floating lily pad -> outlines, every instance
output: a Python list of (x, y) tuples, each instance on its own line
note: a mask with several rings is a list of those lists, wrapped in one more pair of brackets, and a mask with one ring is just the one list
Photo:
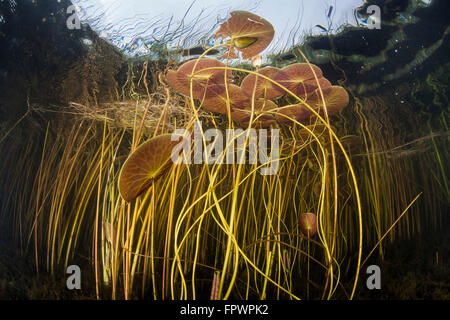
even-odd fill
[[(259, 77), (253, 74), (248, 74), (243, 80), (241, 84), (241, 88), (250, 96), (252, 96), (254, 90), (255, 92), (255, 98), (263, 97), (264, 98), (271, 99), (278, 94), (279, 94), (280, 90), (276, 89), (276, 85), (269, 81), (261, 77)], [(274, 67), (266, 67), (258, 71), (258, 73), (271, 78), (281, 70)]]
[[(339, 86), (333, 86), (322, 89), (328, 114), (333, 114), (338, 112), (345, 108), (349, 102), (349, 96), (347, 92), (343, 87)], [(323, 101), (319, 90), (317, 89), (307, 96), (306, 102), (314, 108), (318, 108), (319, 113), (323, 115)]]
[(173, 147), (179, 143), (179, 141), (172, 141), (172, 134), (165, 134), (153, 138), (138, 147), (128, 158), (122, 168), (119, 178), (119, 192), (125, 201), (130, 202), (137, 198), (139, 195), (149, 188), (153, 181), (161, 177), (173, 164), (171, 157)]
[(269, 45), (274, 36), (274, 28), (268, 21), (259, 16), (249, 12), (243, 11), (235, 11), (231, 12), (231, 16), (228, 20), (221, 24), (220, 28), (215, 35), (216, 38), (226, 38), (231, 37), (231, 43), (233, 47), (230, 53), (230, 58), (235, 58), (234, 48), (240, 51), (244, 60), (257, 55)]
[(296, 120), (302, 123), (309, 120), (312, 113), (305, 105), (301, 104), (293, 104), (281, 108), (276, 112), (280, 113), (276, 115), (276, 119), (279, 123), (292, 125), (295, 123), (294, 122), (286, 117), (287, 116)]
[[(182, 85), (184, 84), (178, 80), (178, 73), (174, 70), (169, 70), (166, 75), (166, 79), (169, 85), (176, 91), (181, 94), (186, 96), (190, 96), (190, 90), (189, 86)], [(199, 94), (201, 93), (200, 91)]]
[[(200, 99), (204, 98), (208, 93), (208, 86), (213, 85), (221, 85), (225, 84), (225, 69), (220, 69), (226, 67), (226, 65), (218, 60), (206, 58), (191, 60), (181, 65), (177, 71), (171, 70), (167, 72), (166, 78), (170, 86), (175, 90), (183, 95), (190, 96), (190, 84), (192, 81), (192, 86), (193, 98)], [(227, 82), (231, 82), (232, 78), (232, 74), (230, 70), (227, 70)], [(221, 68), (219, 69), (207, 69), (209, 68)]]
[(246, 92), (240, 87), (232, 84), (229, 84), (226, 89), (224, 85), (217, 85), (208, 87), (208, 98), (204, 100), (203, 105), (204, 108), (212, 112), (223, 114), (227, 114), (227, 100), (231, 109), (240, 109), (244, 108), (246, 104), (248, 104), (250, 98)]
[(312, 91), (313, 88), (315, 90), (320, 86), (321, 89), (327, 88), (332, 86), (331, 82), (327, 79), (323, 77), (322, 78), (318, 78), (317, 82), (316, 79), (305, 80), (304, 82), (306, 90), (306, 95), (307, 97), (308, 93)]
[[(327, 80), (320, 80), (322, 77), (322, 72), (320, 68), (314, 65), (310, 65), (306, 63), (297, 63), (285, 67), (278, 72), (273, 78), (276, 82), (285, 87), (290, 91), (296, 95), (301, 97), (305, 97), (308, 93), (313, 91), (319, 87), (315, 79), (314, 73), (319, 80), (320, 87), (328, 87), (332, 84)], [(278, 92), (278, 96), (285, 94), (284, 90), (278, 87), (276, 89)]]

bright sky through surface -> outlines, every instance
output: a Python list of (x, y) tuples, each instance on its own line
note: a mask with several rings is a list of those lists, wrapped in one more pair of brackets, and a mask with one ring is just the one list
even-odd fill
[[(348, 24), (356, 25), (354, 14), (354, 9), (364, 4), (364, 0), (215, 0), (72, 0), (74, 4), (79, 5), (93, 29), (116, 45), (124, 49), (134, 42), (135, 48), (145, 42), (146, 48), (154, 42), (170, 40), (167, 47), (191, 47), (200, 45), (198, 40), (204, 40), (211, 37), (217, 29), (219, 24), (228, 18), (230, 12), (234, 10), (247, 10), (259, 15), (271, 22), (275, 29), (275, 36), (273, 42), (264, 52), (276, 52), (300, 43), (306, 33), (318, 34), (324, 31), (314, 25), (319, 24), (327, 28), (332, 32), (336, 32), (341, 25)], [(333, 8), (330, 17), (327, 17), (331, 5)]]

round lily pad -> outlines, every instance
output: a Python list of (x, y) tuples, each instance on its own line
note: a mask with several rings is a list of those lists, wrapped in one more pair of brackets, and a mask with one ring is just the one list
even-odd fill
[(119, 191), (124, 200), (128, 202), (132, 201), (149, 188), (153, 181), (161, 177), (172, 165), (172, 149), (179, 143), (179, 139), (172, 142), (172, 134), (164, 134), (153, 138), (144, 143), (135, 150), (127, 159), (122, 168), (119, 178)]

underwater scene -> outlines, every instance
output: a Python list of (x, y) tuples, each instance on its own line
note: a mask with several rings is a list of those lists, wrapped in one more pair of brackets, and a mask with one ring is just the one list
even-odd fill
[[(0, 300), (409, 300), (450, 300), (450, 184), (449, 180), (450, 0), (331, 0), (315, 1), (285, 0), (167, 0), (0, 0)], [(199, 315), (202, 309), (180, 309), (180, 314)]]

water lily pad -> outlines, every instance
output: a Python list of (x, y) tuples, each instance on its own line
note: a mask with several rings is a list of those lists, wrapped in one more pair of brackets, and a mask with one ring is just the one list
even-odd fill
[(290, 118), (294, 119), (301, 123), (305, 122), (309, 120), (312, 113), (305, 105), (301, 104), (294, 104), (286, 106), (285, 106), (281, 108), (276, 112), (280, 113), (276, 115), (276, 119), (279, 123), (293, 125), (294, 123), (293, 121), (288, 118)]
[[(254, 90), (255, 92), (255, 98), (263, 97), (264, 98), (271, 99), (277, 95), (280, 91), (276, 85), (269, 81), (261, 77), (259, 77), (253, 74), (248, 74), (243, 80), (241, 84), (241, 88), (250, 96), (252, 96)], [(258, 71), (258, 73), (271, 78), (281, 70), (274, 67), (266, 67)]]
[(268, 21), (259, 16), (249, 12), (243, 11), (233, 11), (230, 18), (228, 20), (221, 24), (220, 28), (215, 35), (216, 38), (226, 38), (231, 37), (230, 42), (233, 47), (230, 53), (231, 54), (230, 58), (235, 58), (234, 48), (238, 50), (242, 53), (242, 57), (245, 59), (251, 58), (257, 55), (269, 45), (274, 36), (274, 28)]
[[(337, 113), (344, 109), (348, 105), (349, 101), (349, 96), (347, 92), (343, 87), (339, 86), (333, 86), (322, 89), (328, 114), (332, 114)], [(306, 102), (314, 108), (317, 108), (320, 114), (323, 114), (323, 102), (322, 98), (318, 89), (317, 89), (311, 93), (307, 96)]]
[(227, 100), (231, 109), (243, 109), (248, 102), (250, 98), (246, 92), (240, 87), (232, 84), (229, 84), (226, 89), (224, 85), (217, 85), (208, 87), (208, 98), (204, 100), (203, 105), (204, 108), (212, 112), (223, 114), (227, 114)]
[[(182, 85), (184, 84), (178, 80), (178, 73), (174, 70), (169, 70), (166, 75), (166, 79), (169, 85), (176, 91), (181, 94), (185, 96), (190, 96), (190, 90), (189, 86)], [(201, 92), (198, 93), (201, 94)]]
[[(170, 70), (168, 71), (166, 77), (167, 81), (172, 88), (178, 92), (186, 96), (190, 96), (190, 84), (192, 81), (192, 86), (193, 98), (200, 99), (204, 98), (208, 93), (208, 86), (213, 85), (221, 85), (225, 84), (225, 69), (226, 65), (218, 60), (205, 58), (188, 61), (179, 67), (178, 71)], [(231, 82), (232, 78), (232, 74), (230, 70), (227, 70), (227, 82)], [(218, 69), (207, 69), (209, 68), (220, 68)]]
[[(306, 63), (296, 63), (285, 67), (278, 72), (273, 78), (276, 82), (285, 87), (290, 91), (296, 95), (301, 97), (305, 97), (308, 93), (313, 91), (318, 88), (318, 85), (314, 75), (315, 74), (319, 80), (320, 87), (328, 87), (332, 85), (327, 79), (321, 80), (322, 76), (322, 72), (320, 68), (314, 65), (310, 65)], [(284, 90), (278, 87), (278, 96), (285, 94)]]
[(125, 201), (130, 202), (137, 198), (139, 195), (149, 188), (153, 181), (161, 177), (173, 164), (171, 157), (173, 147), (179, 143), (178, 141), (172, 141), (172, 134), (164, 134), (153, 138), (138, 147), (128, 158), (122, 168), (119, 178), (119, 192)]

